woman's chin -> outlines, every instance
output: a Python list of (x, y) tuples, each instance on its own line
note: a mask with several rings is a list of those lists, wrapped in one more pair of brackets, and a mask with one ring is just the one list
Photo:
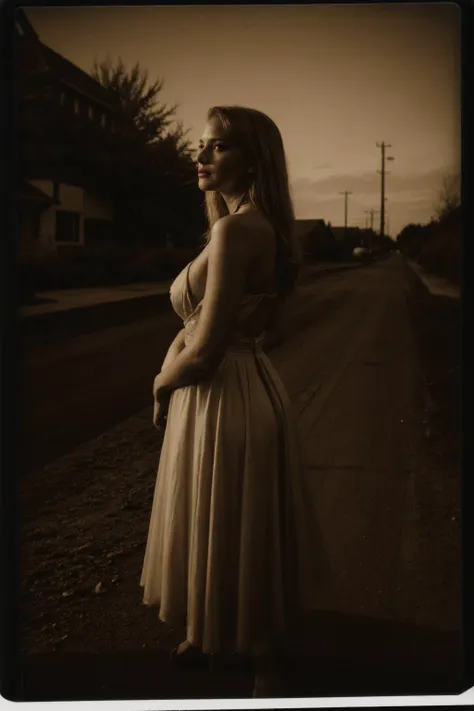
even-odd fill
[(209, 191), (216, 191), (217, 187), (211, 181), (204, 179), (199, 179), (198, 184), (199, 189), (204, 192)]

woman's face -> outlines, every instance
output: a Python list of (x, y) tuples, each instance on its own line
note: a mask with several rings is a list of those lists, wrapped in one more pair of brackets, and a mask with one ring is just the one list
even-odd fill
[(239, 148), (225, 138), (225, 133), (220, 122), (217, 118), (211, 118), (207, 123), (202, 137), (200, 141), (197, 157), (198, 169), (198, 183), (201, 190), (206, 191), (217, 191), (226, 194), (232, 194), (244, 188), (248, 178), (248, 168)]

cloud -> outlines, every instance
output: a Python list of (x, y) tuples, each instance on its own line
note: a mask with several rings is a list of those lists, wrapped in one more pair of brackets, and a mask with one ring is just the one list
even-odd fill
[[(303, 177), (292, 181), (292, 191), (296, 216), (301, 219), (321, 217), (335, 225), (344, 224), (344, 198), (340, 193), (347, 190), (353, 193), (349, 196), (348, 211), (349, 224), (364, 224), (366, 219), (365, 211), (372, 208), (379, 209), (380, 201), (380, 175), (372, 171), (356, 174), (338, 174), (317, 178)], [(391, 231), (396, 234), (404, 225), (413, 220), (423, 223), (429, 221), (439, 203), (444, 177), (455, 173), (455, 169), (444, 166), (432, 170), (399, 174), (393, 169), (386, 179), (386, 210), (390, 220)], [(375, 223), (380, 219), (376, 214)]]
[(312, 170), (317, 171), (327, 170), (331, 169), (332, 165), (328, 163), (326, 163), (322, 164), (313, 166)]
[[(349, 196), (348, 211), (349, 224), (364, 226), (367, 219), (366, 210), (372, 208), (379, 209), (380, 199), (380, 176), (376, 173), (366, 172), (358, 174), (339, 174), (318, 179), (302, 178), (292, 181), (292, 191), (296, 216), (300, 219), (322, 218), (334, 225), (342, 225), (344, 221), (344, 197), (340, 193), (347, 189), (353, 193)], [(439, 201), (443, 177), (452, 173), (446, 167), (429, 171), (399, 175), (394, 172), (387, 177), (386, 190), (386, 214), (389, 221), (391, 234), (396, 235), (408, 222), (419, 222), (423, 224), (430, 220)], [(374, 224), (378, 227), (380, 216), (377, 212)]]
[[(372, 199), (380, 194), (380, 175), (373, 170), (357, 174), (336, 174), (318, 179), (314, 179), (306, 177), (296, 179), (292, 181), (292, 187), (295, 198), (303, 199), (328, 199), (342, 191), (347, 190), (352, 192), (355, 200), (357, 195), (370, 197)], [(393, 168), (386, 176), (386, 192), (388, 196), (394, 193), (404, 193), (404, 200), (410, 194), (423, 192), (426, 197), (429, 192), (435, 198), (442, 188), (443, 177), (452, 173), (451, 169), (445, 167), (417, 173), (399, 174)], [(318, 168), (322, 170), (322, 165)]]

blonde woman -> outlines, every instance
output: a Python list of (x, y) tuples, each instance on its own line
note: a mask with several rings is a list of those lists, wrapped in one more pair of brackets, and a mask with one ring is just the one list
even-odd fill
[(160, 619), (172, 625), (186, 625), (187, 637), (172, 655), (175, 662), (198, 661), (218, 652), (252, 655), (257, 661), (257, 695), (266, 695), (265, 679), (269, 677), (269, 660), (274, 640), (285, 632), (289, 617), (309, 603), (323, 571), (323, 557), (317, 545), (317, 527), (305, 493), (300, 448), (288, 396), (282, 383), (262, 347), (266, 333), (294, 286), (301, 253), (293, 232), (294, 219), (283, 142), (276, 124), (260, 111), (235, 106), (211, 108), (197, 155), (199, 187), (205, 192), (209, 229), (205, 248), (178, 276), (169, 290), (173, 307), (183, 321), (183, 328), (171, 345), (154, 385), (154, 425), (165, 430), (142, 576), (145, 604), (158, 606)]

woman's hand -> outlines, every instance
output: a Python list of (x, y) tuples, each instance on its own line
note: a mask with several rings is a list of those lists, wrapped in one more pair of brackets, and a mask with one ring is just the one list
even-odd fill
[(154, 382), (153, 391), (154, 400), (153, 421), (153, 425), (158, 429), (165, 429), (168, 413), (171, 393), (165, 393), (161, 390), (159, 381), (160, 375), (157, 375)]
[(161, 403), (155, 398), (153, 414), (153, 424), (156, 428), (160, 430), (165, 429), (167, 420), (168, 411), (168, 407)]

